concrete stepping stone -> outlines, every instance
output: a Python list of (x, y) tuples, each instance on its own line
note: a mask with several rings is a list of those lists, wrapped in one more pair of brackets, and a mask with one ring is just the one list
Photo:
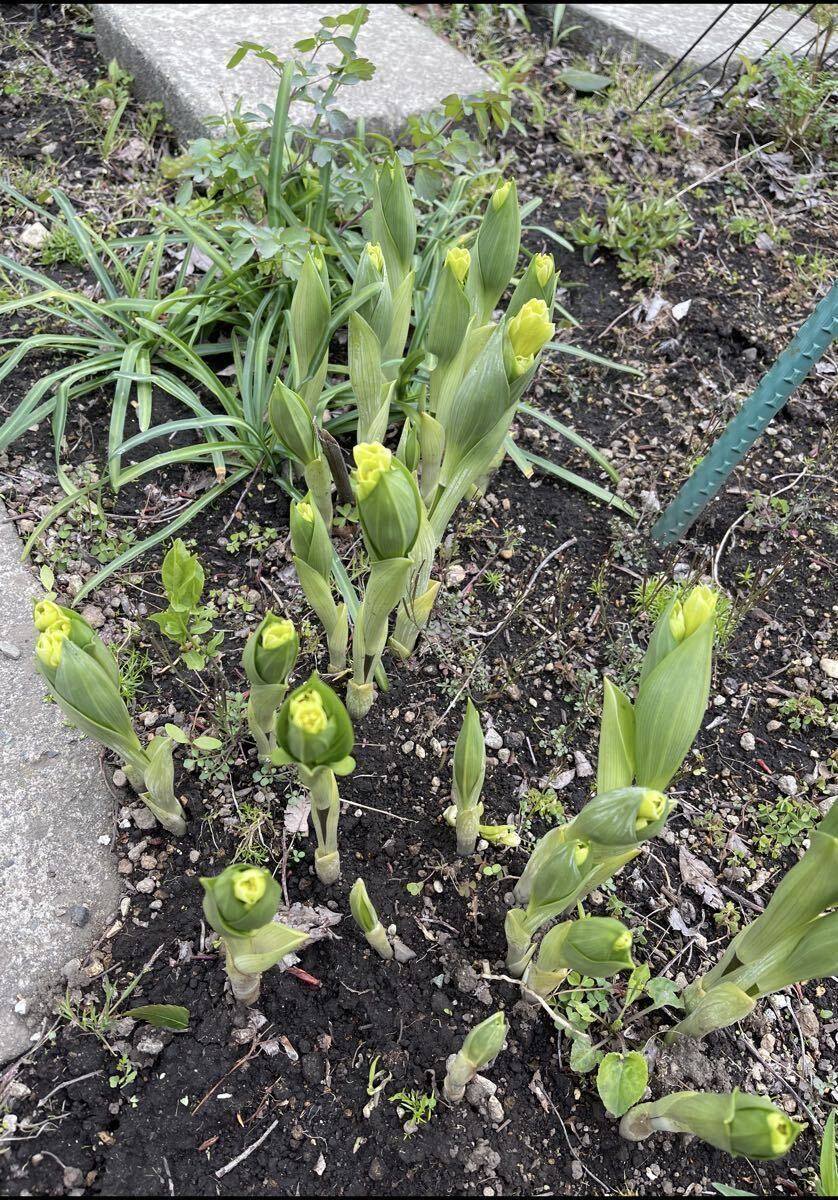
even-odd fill
[[(564, 19), (564, 26), (581, 25), (581, 31), (597, 48), (609, 43), (616, 46), (632, 45), (650, 65), (667, 64), (679, 59), (708, 28), (716, 17), (720, 18), (688, 56), (687, 63), (690, 68), (710, 63), (719, 55), (724, 55), (714, 72), (718, 74), (730, 48), (766, 10), (766, 6), (757, 3), (717, 4), (643, 4), (627, 3), (605, 4), (570, 4)], [(736, 54), (744, 54), (752, 60), (758, 59), (769, 45), (785, 34), (777, 47), (778, 51), (793, 53), (799, 50), (815, 36), (817, 28), (811, 20), (805, 18), (795, 25), (798, 15), (788, 7), (774, 6), (775, 10), (747, 35), (734, 53), (728, 72), (735, 68)]]
[[(316, 32), (321, 17), (344, 14), (352, 5), (343, 4), (94, 4), (94, 18), (98, 45), (105, 59), (115, 59), (135, 76), (135, 93), (142, 99), (162, 100), (172, 126), (184, 140), (207, 134), (205, 118), (228, 110), (239, 96), (249, 111), (261, 104), (274, 108), (278, 76), (266, 64), (250, 55), (232, 71), (225, 67), (240, 41), (250, 41), (265, 45), (282, 58), (297, 41)], [(377, 67), (373, 78), (341, 90), (339, 105), (352, 119), (363, 118), (369, 128), (391, 135), (399, 131), (409, 114), (431, 110), (449, 93), (472, 94), (492, 86), (488, 76), (416, 17), (411, 17), (394, 4), (372, 4), (369, 19), (357, 38), (358, 51)]]
[(31, 662), (35, 638), (31, 601), (41, 592), (30, 570), (20, 563), (21, 542), (0, 504), (0, 790), (0, 1063), (28, 1050), (33, 1027), (67, 983), (61, 968), (73, 958), (82, 957), (97, 942), (119, 901), (120, 883), (110, 845), (113, 829), (113, 802), (100, 773), (98, 749), (65, 726), (57, 705), (44, 703), (44, 687)]

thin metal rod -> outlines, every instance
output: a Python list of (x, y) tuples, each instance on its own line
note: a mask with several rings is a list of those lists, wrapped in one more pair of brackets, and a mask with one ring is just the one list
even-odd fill
[(723, 10), (699, 36), (693, 43), (647, 93), (636, 106), (636, 113), (688, 57), (695, 48), (734, 5), (728, 3)]

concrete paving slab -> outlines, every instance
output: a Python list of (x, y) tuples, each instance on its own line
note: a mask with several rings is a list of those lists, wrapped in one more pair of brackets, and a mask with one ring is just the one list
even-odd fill
[(27, 1051), (32, 1027), (66, 984), (61, 968), (72, 958), (82, 956), (96, 943), (118, 903), (121, 885), (109, 846), (113, 829), (113, 802), (101, 776), (97, 749), (65, 726), (57, 705), (44, 703), (42, 682), (32, 666), (33, 644), (32, 599), (40, 590), (30, 571), (20, 562), (21, 542), (0, 504), (0, 1063)]
[[(718, 17), (718, 21), (688, 56), (690, 67), (703, 66), (727, 50), (765, 11), (765, 5), (743, 3), (731, 4), (571, 4), (567, 8), (564, 25), (579, 25), (594, 45), (633, 45), (649, 65), (667, 64), (679, 59)], [(798, 14), (785, 7), (777, 7), (743, 41), (737, 51), (752, 59), (760, 57), (767, 45), (784, 35), (777, 48), (792, 53), (804, 46), (818, 32), (813, 22), (805, 18), (796, 24)]]
[[(115, 59), (135, 76), (135, 92), (142, 99), (162, 99), (170, 122), (184, 140), (206, 134), (205, 117), (229, 110), (238, 96), (251, 111), (262, 103), (273, 110), (278, 78), (268, 65), (250, 55), (232, 71), (225, 66), (241, 40), (266, 45), (282, 58), (298, 40), (315, 32), (322, 17), (346, 13), (347, 3), (329, 4), (94, 4), (94, 18), (98, 45), (105, 59)], [(392, 135), (398, 132), (409, 114), (431, 110), (449, 93), (471, 94), (491, 86), (490, 78), (421, 21), (406, 14), (395, 4), (372, 4), (369, 20), (358, 35), (358, 52), (372, 61), (377, 69), (372, 79), (344, 89), (339, 104), (353, 120), (363, 117), (369, 128)], [(299, 119), (306, 120), (311, 107), (302, 105)]]

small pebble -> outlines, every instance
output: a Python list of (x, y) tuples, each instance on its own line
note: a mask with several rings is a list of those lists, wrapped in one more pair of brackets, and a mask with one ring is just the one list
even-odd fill
[(754, 750), (756, 745), (754, 734), (747, 732), (740, 737), (740, 745), (743, 750), (750, 752)]
[(12, 642), (4, 641), (0, 641), (0, 652), (6, 657), (13, 660), (19, 660), (21, 653), (19, 647)]
[(78, 928), (83, 928), (88, 924), (90, 917), (89, 908), (85, 905), (77, 904), (70, 909), (68, 915), (69, 920), (72, 925)]

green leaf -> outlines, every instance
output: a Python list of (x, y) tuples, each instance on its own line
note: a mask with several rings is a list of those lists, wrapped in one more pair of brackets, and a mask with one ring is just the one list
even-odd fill
[(212, 751), (220, 749), (223, 743), (219, 739), (209, 736), (202, 735), (194, 739), (192, 744), (200, 750), (208, 751)]
[(575, 1073), (584, 1074), (592, 1070), (602, 1059), (602, 1052), (595, 1050), (589, 1037), (582, 1034), (573, 1039), (570, 1056), (570, 1067)]
[(612, 1053), (607, 1054), (600, 1064), (597, 1076), (597, 1090), (607, 1110), (615, 1117), (620, 1117), (641, 1099), (648, 1082), (648, 1068), (645, 1058), (635, 1050), (624, 1054)]
[(714, 1182), (712, 1186), (720, 1195), (729, 1197), (738, 1196), (752, 1197), (757, 1195), (748, 1191), (742, 1190), (726, 1185)]
[(190, 739), (180, 728), (168, 722), (165, 726), (165, 730), (168, 736), (174, 741), (180, 744), (188, 744)]
[(602, 793), (631, 786), (634, 780), (635, 766), (634, 744), (635, 740), (635, 720), (631, 700), (606, 676), (603, 680), (603, 704), (597, 766), (597, 792)]
[(152, 1004), (131, 1009), (125, 1013), (125, 1016), (145, 1022), (155, 1027), (177, 1032), (183, 1032), (188, 1028), (190, 1016), (189, 1011), (186, 1007), (168, 1004)]
[(684, 1009), (684, 1004), (679, 995), (678, 989), (672, 981), (664, 977), (653, 977), (645, 984), (645, 993), (654, 1002), (651, 1011), (658, 1008), (665, 1007)]
[(178, 610), (189, 612), (195, 608), (200, 598), (204, 584), (204, 572), (197, 555), (188, 551), (182, 540), (178, 537), (164, 558), (162, 568), (162, 578), (164, 589), (172, 607)]
[(612, 81), (609, 77), (574, 68), (568, 68), (558, 74), (559, 80), (575, 91), (586, 93), (592, 93), (602, 90), (611, 85)]
[(824, 1131), (819, 1160), (819, 1177), (817, 1187), (817, 1195), (829, 1197), (838, 1196), (838, 1162), (836, 1158), (836, 1136), (835, 1132), (836, 1110), (833, 1109), (828, 1118)]
[(651, 972), (647, 964), (640, 964), (634, 969), (629, 977), (626, 994), (626, 1008), (637, 1000), (637, 999), (644, 991), (650, 979)]

